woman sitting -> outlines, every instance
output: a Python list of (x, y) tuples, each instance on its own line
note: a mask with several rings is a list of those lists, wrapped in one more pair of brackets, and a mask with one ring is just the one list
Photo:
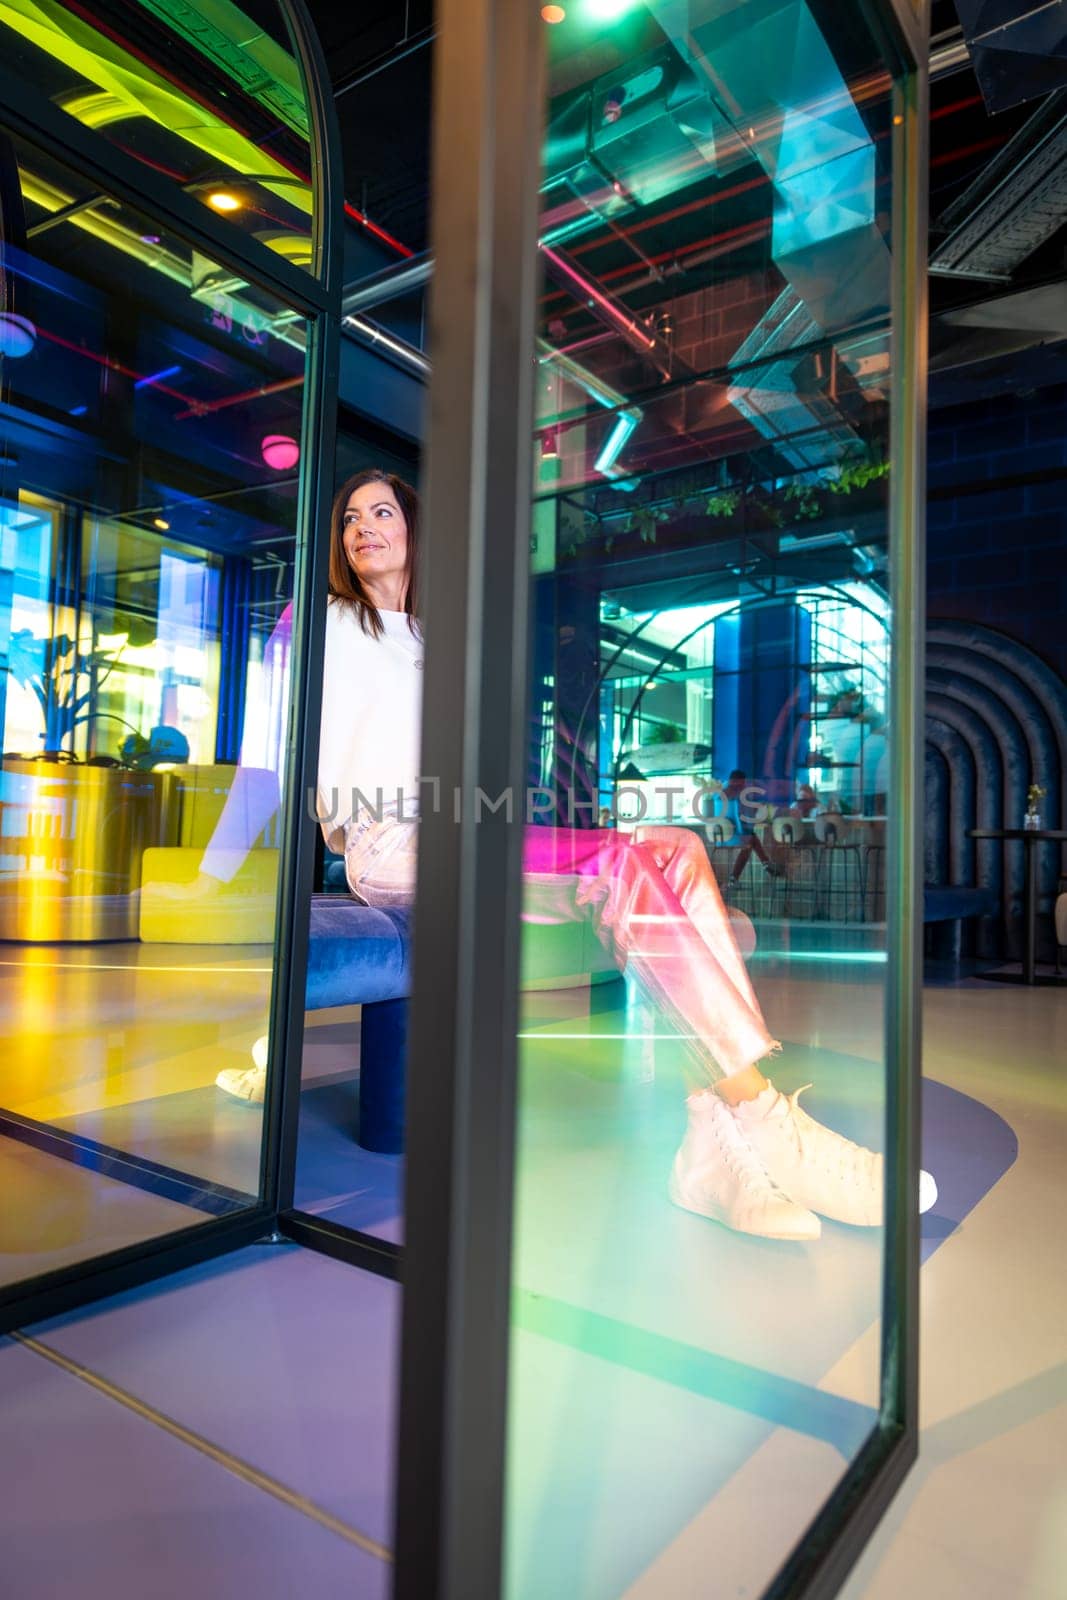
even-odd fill
[[(588, 916), (618, 965), (667, 1016), (694, 1051), (701, 1085), (687, 1100), (688, 1126), (669, 1175), (670, 1195), (677, 1205), (747, 1233), (792, 1240), (818, 1238), (821, 1216), (856, 1225), (879, 1226), (883, 1217), (883, 1159), (817, 1122), (798, 1105), (799, 1093), (783, 1096), (763, 1073), (762, 1064), (780, 1048), (767, 1029), (702, 842), (692, 831), (672, 827), (643, 827), (628, 835), (615, 830), (529, 826), (524, 837), (524, 872), (528, 880), (576, 877), (575, 916)], [(347, 480), (333, 508), (317, 805), (326, 842), (344, 857), (348, 888), (363, 904), (391, 907), (413, 903), (416, 890), (419, 790), (418, 778), (423, 650), (419, 616), (419, 509), (416, 491), (397, 477), (372, 469)], [(266, 1050), (261, 1040), (255, 1067), (220, 1073), (218, 1086), (249, 1101), (263, 1100)], [(925, 1210), (937, 1192), (924, 1173), (920, 1203)], [(213, 871), (210, 848), (202, 870)]]

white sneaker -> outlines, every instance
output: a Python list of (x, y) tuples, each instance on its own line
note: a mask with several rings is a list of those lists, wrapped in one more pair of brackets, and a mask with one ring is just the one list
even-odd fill
[(736, 1231), (774, 1239), (795, 1240), (817, 1240), (821, 1230), (820, 1220), (772, 1182), (758, 1156), (746, 1141), (729, 1108), (713, 1090), (691, 1095), (687, 1102), (689, 1116), (688, 1129), (673, 1164), (669, 1188), (670, 1198), (679, 1207), (723, 1223)]
[[(858, 1226), (881, 1226), (884, 1218), (884, 1158), (838, 1134), (812, 1118), (797, 1102), (809, 1083), (788, 1096), (782, 1094), (769, 1083), (757, 1098), (739, 1103), (732, 1109), (735, 1120), (763, 1163), (770, 1177), (799, 1203), (830, 1219)], [(937, 1186), (930, 1173), (920, 1172), (919, 1211), (927, 1211), (937, 1199)]]
[(241, 1099), (251, 1104), (263, 1104), (265, 1095), (268, 1036), (263, 1036), (255, 1042), (252, 1050), (253, 1066), (246, 1068), (233, 1068), (221, 1070), (215, 1081), (216, 1087), (236, 1098)]

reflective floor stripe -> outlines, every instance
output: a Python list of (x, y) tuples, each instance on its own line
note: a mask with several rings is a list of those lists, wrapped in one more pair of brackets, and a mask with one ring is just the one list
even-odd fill
[(391, 1564), (394, 1556), (389, 1548), (334, 1515), (273, 1477), (230, 1453), (128, 1392), (31, 1336), (13, 1331), (8, 1337), (197, 1451), (245, 1482), (269, 1495), (377, 1559)]

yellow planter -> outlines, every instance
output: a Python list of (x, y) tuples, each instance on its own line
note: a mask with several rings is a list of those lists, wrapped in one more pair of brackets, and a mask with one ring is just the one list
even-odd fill
[(142, 855), (146, 847), (163, 843), (165, 775), (113, 768), (7, 758), (0, 765), (0, 939), (33, 942), (136, 940)]

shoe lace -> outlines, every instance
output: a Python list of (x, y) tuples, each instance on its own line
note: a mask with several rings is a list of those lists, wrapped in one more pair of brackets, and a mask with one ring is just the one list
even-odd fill
[(777, 1191), (778, 1187), (770, 1176), (757, 1153), (744, 1137), (742, 1132), (727, 1111), (726, 1118), (717, 1118), (714, 1125), (714, 1136), (728, 1168), (739, 1180), (744, 1188), (751, 1193), (769, 1190)]
[(873, 1183), (876, 1176), (878, 1157), (869, 1149), (833, 1131), (812, 1117), (799, 1104), (799, 1096), (814, 1086), (810, 1082), (779, 1098), (788, 1102), (789, 1109), (782, 1119), (794, 1148), (801, 1157), (816, 1160), (829, 1171), (851, 1182)]

